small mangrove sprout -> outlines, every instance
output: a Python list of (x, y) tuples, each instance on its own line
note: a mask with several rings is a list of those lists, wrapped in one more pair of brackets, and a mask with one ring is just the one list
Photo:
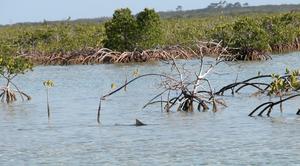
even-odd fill
[(54, 86), (54, 82), (51, 80), (47, 80), (43, 82), (43, 84), (46, 89), (47, 102), (47, 106), (48, 120), (50, 117), (50, 113), (49, 98), (49, 89), (53, 87)]
[(19, 94), (20, 97), (24, 102), (25, 98), (30, 101), (31, 97), (30, 96), (20, 90), (15, 83), (12, 82), (13, 79), (20, 74), (23, 74), (31, 70), (32, 70), (32, 65), (28, 60), (21, 57), (7, 56), (0, 56), (0, 78), (2, 77), (6, 82), (6, 84), (2, 87), (0, 87), (0, 97), (2, 102), (10, 103), (17, 100), (17, 95), (15, 94)]

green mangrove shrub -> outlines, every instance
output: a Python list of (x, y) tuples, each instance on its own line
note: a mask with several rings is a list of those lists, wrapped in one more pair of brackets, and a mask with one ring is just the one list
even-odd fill
[(218, 41), (222, 41), (223, 45), (230, 47), (229, 51), (233, 54), (237, 55), (237, 60), (253, 60), (260, 59), (260, 56), (265, 54), (270, 51), (269, 40), (269, 36), (267, 32), (262, 28), (260, 20), (256, 20), (253, 18), (243, 17), (238, 19), (231, 23), (226, 23), (215, 26), (212, 30), (208, 33), (211, 39)]
[(239, 54), (242, 56), (238, 59), (247, 59), (251, 60), (255, 59), (255, 55), (264, 54), (269, 51), (270, 51), (269, 41), (269, 37), (267, 33), (260, 25), (260, 21), (257, 21), (251, 18), (250, 18), (244, 17), (246, 18), (237, 19), (239, 20), (235, 21), (232, 28), (234, 32), (233, 35), (231, 43), (230, 41), (230, 46), (235, 48), (239, 48)]
[(293, 19), (289, 17), (289, 14), (286, 14), (282, 16), (273, 16), (265, 17), (262, 21), (262, 25), (265, 30), (268, 34), (270, 39), (269, 43), (272, 49), (272, 51), (279, 52), (289, 51), (294, 49), (294, 45), (296, 41), (297, 37), (297, 31), (299, 31), (298, 27), (292, 24), (294, 23), (289, 20)]
[(153, 9), (149, 9), (145, 8), (143, 12), (138, 13), (136, 20), (137, 24), (137, 31), (138, 36), (136, 37), (137, 39), (137, 48), (142, 49), (152, 48), (160, 44), (161, 44), (163, 37), (160, 17)]
[(134, 17), (131, 13), (130, 9), (126, 8), (124, 9), (119, 9), (114, 12), (113, 17), (111, 20), (105, 23), (105, 32), (107, 37), (104, 41), (104, 47), (106, 47), (114, 50), (123, 51), (133, 50), (135, 48), (136, 44), (136, 33), (137, 25), (136, 21)]
[[(0, 53), (2, 44), (15, 48), (14, 55), (44, 56), (48, 57), (52, 55), (82, 55), (91, 54), (96, 51), (105, 46), (118, 51), (132, 51), (136, 49), (144, 49), (153, 48), (159, 45), (166, 46), (179, 45), (193, 48), (195, 41), (207, 41), (216, 40), (217, 42), (222, 41), (222, 46), (229, 46), (228, 51), (233, 54), (243, 54), (248, 53), (249, 55), (240, 56), (241, 61), (244, 57), (251, 59), (251, 54), (263, 54), (265, 49), (260, 47), (259, 44), (266, 45), (264, 41), (260, 31), (266, 31), (268, 38), (269, 50), (276, 52), (300, 50), (300, 12), (291, 12), (284, 14), (269, 13), (253, 14), (249, 14), (246, 19), (237, 14), (222, 16), (187, 17), (179, 18), (173, 17), (159, 20), (159, 16), (152, 10), (146, 9), (135, 16), (131, 13), (129, 9), (121, 9), (116, 11), (112, 19), (105, 23), (89, 21), (87, 22), (47, 22), (40, 24), (19, 24), (11, 26), (4, 26), (0, 27)], [(245, 32), (250, 34), (249, 41), (245, 39)], [(256, 37), (249, 33), (257, 32), (257, 28), (259, 33)], [(246, 28), (246, 29), (238, 27), (239, 24)], [(240, 29), (237, 33), (233, 28)], [(242, 52), (238, 47), (243, 47)], [(242, 20), (246, 23), (241, 24)], [(238, 48), (232, 50), (229, 48)]]
[(64, 23), (39, 24), (33, 25), (17, 25), (6, 27), (0, 27), (0, 43), (4, 43), (12, 47), (16, 48), (15, 54), (20, 55), (18, 54), (40, 55), (65, 54), (69, 52), (79, 52), (87, 50), (91, 48), (98, 48), (103, 47), (102, 42), (104, 38), (104, 27), (103, 23), (95, 23), (91, 22), (87, 23), (69, 23), (64, 22)]
[(152, 9), (145, 9), (142, 12), (138, 13), (136, 18), (132, 15), (130, 9), (126, 8), (124, 9), (119, 9), (115, 11), (111, 20), (105, 23), (106, 38), (103, 42), (105, 47), (115, 50), (120, 51), (132, 51), (135, 49), (144, 49), (151, 48), (161, 43), (162, 39), (161, 21), (159, 15)]
[(281, 76), (277, 74), (272, 74), (272, 78), (273, 80), (270, 85), (268, 95), (271, 95), (282, 96), (289, 92), (294, 91), (296, 91), (300, 89), (300, 79), (299, 81), (300, 72), (299, 70), (295, 70), (291, 71), (287, 69), (286, 68), (286, 72), (284, 76)]
[(233, 32), (233, 24), (229, 23), (225, 23), (216, 26), (210, 30), (208, 30), (208, 35), (209, 33), (210, 39), (211, 39), (215, 40), (219, 42), (222, 41), (222, 44), (225, 46), (231, 46), (232, 44), (234, 30)]
[(32, 70), (32, 63), (28, 60), (22, 57), (17, 57), (5, 55), (0, 55), (0, 77), (4, 79), (6, 83), (5, 84), (4, 86), (0, 88), (0, 97), (2, 102), (10, 103), (17, 100), (17, 98), (16, 94), (19, 94), (23, 101), (24, 100), (24, 96), (28, 101), (32, 98), (30, 96), (20, 90), (17, 86), (17, 85), (12, 82), (13, 79), (20, 74), (24, 74), (29, 71)]

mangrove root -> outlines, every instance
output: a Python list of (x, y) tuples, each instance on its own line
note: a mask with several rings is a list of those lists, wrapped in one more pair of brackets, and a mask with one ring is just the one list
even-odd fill
[[(266, 111), (267, 111), (266, 115), (269, 116), (273, 109), (273, 107), (279, 104), (285, 103), (284, 102), (294, 98), (300, 96), (300, 94), (296, 94), (291, 96), (290, 96), (284, 99), (282, 99), (276, 102), (267, 102), (260, 105), (253, 110), (248, 116), (252, 116), (251, 117), (258, 111), (261, 110), (258, 114), (257, 116), (262, 116), (265, 112)], [(299, 109), (298, 112), (295, 114), (299, 115)]]
[[(81, 64), (88, 64), (111, 63), (118, 63), (141, 62), (145, 62), (161, 60), (171, 60), (173, 58), (178, 59), (183, 59), (198, 58), (205, 55), (214, 56), (218, 57), (218, 60), (232, 61), (237, 60), (261, 60), (268, 59), (269, 56), (262, 54), (254, 54), (250, 57), (249, 56), (241, 58), (240, 52), (235, 48), (230, 48), (222, 46), (222, 41), (218, 42), (211, 41), (207, 42), (203, 41), (198, 41), (193, 44), (189, 46), (181, 46), (177, 45), (173, 46), (169, 46), (162, 48), (151, 49), (145, 50), (138, 50), (122, 52), (115, 51), (105, 48), (88, 48), (77, 51), (64, 53), (62, 52), (56, 53), (49, 55), (44, 53), (32, 52), (22, 52), (21, 56), (25, 57), (29, 59), (33, 62), (37, 64), (51, 65), (56, 64), (60, 65)], [(172, 55), (172, 58), (170, 56), (168, 55)]]

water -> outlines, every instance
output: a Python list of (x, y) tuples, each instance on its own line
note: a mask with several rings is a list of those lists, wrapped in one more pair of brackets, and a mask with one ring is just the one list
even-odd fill
[[(160, 63), (152, 63), (148, 64), (121, 65), (63, 66), (40, 66), (23, 76), (19, 77), (14, 81), (34, 98), (28, 102), (19, 101), (11, 105), (0, 104), (0, 165), (296, 165), (300, 164), (300, 132), (298, 127), (300, 123), (300, 117), (295, 115), (299, 104), (299, 98), (284, 104), (284, 111), (281, 115), (277, 107), (274, 111), (272, 118), (251, 118), (247, 116), (249, 112), (262, 102), (268, 101), (268, 97), (250, 97), (251, 89), (245, 90), (243, 94), (232, 97), (228, 94), (224, 98), (230, 107), (222, 108), (218, 113), (206, 112), (183, 113), (179, 112), (162, 113), (159, 104), (142, 110), (142, 106), (159, 91), (156, 79), (152, 78), (140, 80), (128, 87), (128, 91), (113, 95), (103, 103), (101, 118), (102, 125), (96, 125), (96, 114), (99, 96), (110, 90), (111, 82), (120, 85), (124, 81), (126, 73), (129, 77), (133, 71), (138, 68), (141, 74), (152, 72), (168, 71), (168, 66)], [(234, 81), (238, 72), (241, 79), (253, 76), (258, 72), (265, 73), (283, 73), (286, 67), (293, 69), (299, 69), (300, 53), (292, 53), (284, 56), (276, 55), (272, 61), (222, 64), (216, 68), (215, 73), (208, 77), (216, 88)], [(41, 82), (48, 79), (54, 80), (56, 86), (50, 90), (51, 119), (48, 123), (46, 107), (46, 92)], [(186, 68), (197, 70), (197, 60), (179, 61), (179, 63), (186, 63)], [(129, 126), (135, 123), (136, 118), (150, 125), (141, 127)], [(214, 59), (207, 58), (205, 63), (210, 63)]]

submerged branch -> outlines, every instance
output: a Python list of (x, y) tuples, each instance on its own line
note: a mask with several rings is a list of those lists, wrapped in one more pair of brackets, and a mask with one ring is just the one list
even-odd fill
[(273, 107), (279, 104), (285, 103), (284, 102), (294, 98), (300, 96), (300, 94), (296, 94), (291, 96), (290, 96), (284, 99), (282, 99), (276, 102), (267, 102), (260, 105), (253, 110), (248, 116), (251, 116), (252, 117), (255, 112), (262, 108), (262, 109), (258, 115), (258, 116), (262, 116), (264, 112), (268, 109), (269, 109), (267, 115), (268, 116), (270, 116), (270, 114), (272, 110)]
[[(253, 83), (249, 83), (249, 81), (252, 81), (257, 79), (266, 78), (270, 78), (273, 76), (269, 75), (258, 75), (260, 76), (256, 76), (245, 80), (240, 82), (236, 82), (223, 87), (218, 91), (214, 94), (219, 95), (223, 95), (226, 91), (231, 90), (233, 95), (234, 93), (235, 92), (237, 92), (246, 87), (249, 86), (255, 87), (256, 89), (264, 91), (262, 90), (265, 90), (268, 86), (269, 84), (258, 82)], [(264, 89), (257, 86), (257, 85), (261, 85), (266, 86)], [(234, 87), (235, 88), (237, 87), (239, 88), (235, 91), (234, 91)], [(241, 87), (238, 87), (239, 85)]]

